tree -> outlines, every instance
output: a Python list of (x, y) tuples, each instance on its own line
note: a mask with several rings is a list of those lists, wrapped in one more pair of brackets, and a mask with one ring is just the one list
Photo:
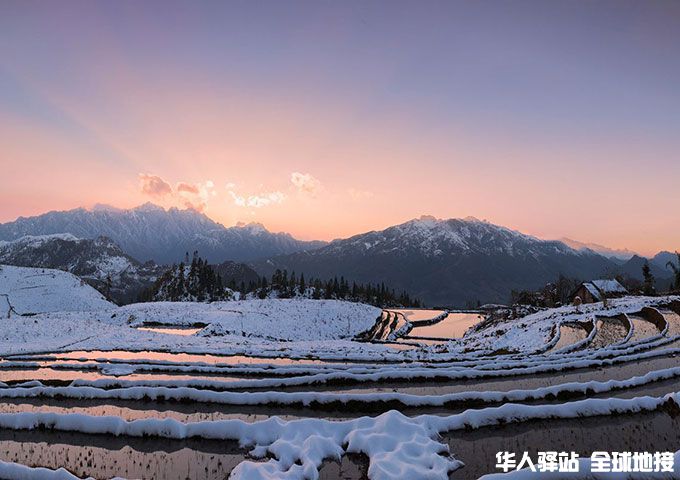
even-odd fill
[(648, 262), (646, 260), (642, 267), (643, 281), (643, 291), (645, 295), (653, 295), (655, 292), (654, 284), (655, 280)]
[(674, 274), (674, 282), (673, 289), (680, 289), (680, 252), (676, 251), (675, 253), (677, 257), (677, 266), (674, 262), (670, 261), (667, 262), (666, 266), (672, 270)]

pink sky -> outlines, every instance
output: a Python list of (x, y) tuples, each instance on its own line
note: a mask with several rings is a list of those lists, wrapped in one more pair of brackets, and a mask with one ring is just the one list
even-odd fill
[[(134, 3), (125, 4), (126, 16), (101, 4), (47, 11), (17, 2), (0, 18), (0, 167), (0, 223), (40, 213), (105, 203), (128, 208), (149, 201), (166, 206), (194, 205), (224, 225), (253, 221), (304, 239), (330, 239), (380, 229), (427, 213), (441, 218), (473, 216), (544, 238), (566, 237), (649, 254), (680, 248), (678, 221), (680, 162), (678, 75), (680, 64), (676, 51), (668, 48), (679, 34), (671, 26), (678, 12), (650, 11), (644, 15), (617, 8), (618, 16), (591, 11), (600, 7), (588, 3), (557, 15), (531, 4), (536, 23), (519, 9), (511, 15), (472, 3), (449, 17), (428, 9), (384, 11), (338, 5), (264, 14), (244, 6), (240, 12), (186, 12), (180, 3), (156, 13)], [(557, 23), (543, 29), (546, 18)]]

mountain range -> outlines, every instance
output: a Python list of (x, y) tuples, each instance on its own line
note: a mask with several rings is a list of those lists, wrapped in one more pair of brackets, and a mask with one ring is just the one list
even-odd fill
[[(247, 283), (260, 275), (269, 275), (278, 268), (320, 278), (343, 277), (351, 281), (376, 283), (384, 282), (398, 290), (403, 290), (431, 305), (463, 306), (479, 302), (506, 302), (512, 290), (536, 289), (557, 278), (560, 274), (584, 280), (621, 274), (640, 280), (642, 264), (648, 260), (635, 254), (626, 261), (625, 256), (596, 251), (584, 244), (574, 244), (575, 248), (561, 241), (542, 240), (510, 229), (473, 218), (442, 220), (425, 216), (379, 231), (372, 231), (328, 243), (300, 241), (285, 233), (271, 233), (258, 223), (227, 228), (195, 210), (164, 209), (150, 203), (133, 209), (121, 210), (110, 207), (53, 212), (0, 225), (0, 263), (47, 267), (51, 265), (73, 272), (92, 282), (106, 280), (111, 265), (127, 265), (116, 278), (135, 279), (146, 285), (158, 274), (159, 267), (153, 263), (142, 264), (135, 259), (152, 259), (159, 263), (177, 263), (194, 250), (214, 264), (221, 264), (219, 273)], [(660, 287), (667, 288), (671, 276), (665, 262), (677, 260), (674, 254), (662, 252), (648, 261)], [(45, 235), (59, 247), (31, 247), (40, 242), (35, 236)], [(121, 287), (121, 298), (126, 297), (132, 287)], [(242, 264), (248, 261), (254, 271)]]
[(0, 224), (0, 240), (11, 241), (26, 236), (32, 236), (69, 233), (78, 238), (93, 239), (102, 236), (108, 237), (121, 247), (127, 254), (141, 261), (152, 260), (158, 263), (167, 264), (181, 261), (187, 252), (199, 251), (202, 257), (214, 263), (219, 263), (225, 260), (248, 261), (320, 247), (326, 242), (297, 240), (287, 233), (272, 233), (258, 223), (243, 224), (228, 228), (193, 209), (182, 210), (175, 208), (166, 209), (150, 203), (135, 208), (123, 210), (101, 204), (90, 210), (82, 208), (65, 211), (54, 211), (33, 217), (19, 217), (16, 221)]

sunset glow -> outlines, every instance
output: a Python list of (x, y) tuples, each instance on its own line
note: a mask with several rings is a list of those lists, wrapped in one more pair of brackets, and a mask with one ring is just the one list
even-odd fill
[(386, 227), (427, 213), (441, 218), (473, 216), (544, 238), (567, 237), (648, 254), (679, 248), (680, 170), (680, 5), (676, 3), (614, 2), (515, 2), (511, 3), (454, 2), (291, 2), (208, 2), (195, 9), (182, 1), (167, 9), (168, 2), (70, 2), (58, 5), (5, 1), (0, 16), (0, 150), (0, 221), (101, 203), (128, 209), (148, 201), (168, 207), (196, 208), (225, 225), (254, 221), (303, 239), (331, 239)]

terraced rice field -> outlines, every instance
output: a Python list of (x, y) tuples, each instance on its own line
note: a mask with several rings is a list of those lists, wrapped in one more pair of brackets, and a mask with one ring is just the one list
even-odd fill
[[(434, 345), (424, 342), (409, 353), (375, 344), (392, 353), (388, 360), (343, 361), (319, 358), (280, 358), (148, 350), (70, 350), (4, 355), (0, 366), (0, 478), (13, 478), (12, 469), (45, 467), (43, 478), (110, 477), (182, 479), (271, 478), (419, 478), (426, 470), (432, 478), (472, 479), (495, 473), (496, 451), (533, 452), (542, 449), (573, 451), (588, 457), (593, 450), (676, 451), (680, 445), (680, 418), (675, 392), (680, 392), (680, 315), (666, 305), (628, 312), (591, 311), (569, 316), (553, 327), (543, 346), (537, 344), (532, 351), (491, 355), (487, 351), (453, 355), (455, 348), (465, 346), (466, 338)], [(404, 327), (410, 316), (387, 311), (372, 330), (376, 340), (384, 340)], [(495, 338), (493, 327), (507, 332), (508, 326), (498, 325), (474, 334)], [(427, 321), (426, 315), (442, 316), (440, 312), (426, 312), (415, 321)], [(521, 318), (515, 327), (522, 332)]]

